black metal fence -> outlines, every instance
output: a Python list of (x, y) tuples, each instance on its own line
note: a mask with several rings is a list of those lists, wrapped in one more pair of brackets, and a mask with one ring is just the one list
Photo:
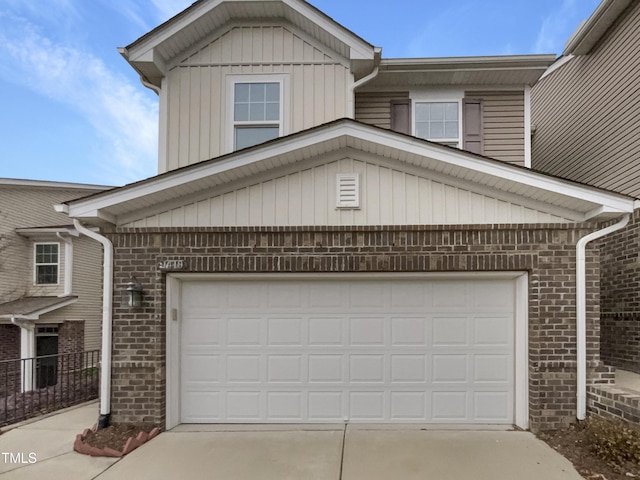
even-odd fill
[(97, 398), (99, 393), (100, 350), (51, 355), (32, 358), (0, 361), (0, 427), (63, 408)]

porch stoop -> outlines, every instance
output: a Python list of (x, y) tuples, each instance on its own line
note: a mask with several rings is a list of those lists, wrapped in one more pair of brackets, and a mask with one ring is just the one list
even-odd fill
[(616, 373), (616, 383), (613, 385), (600, 385), (596, 384), (587, 386), (587, 405), (590, 412), (603, 417), (610, 417), (619, 418), (636, 424), (640, 424), (640, 374), (619, 370)]

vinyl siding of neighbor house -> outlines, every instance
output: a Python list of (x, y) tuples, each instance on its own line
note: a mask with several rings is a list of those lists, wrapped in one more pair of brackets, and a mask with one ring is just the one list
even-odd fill
[(355, 119), (360, 122), (386, 129), (391, 129), (391, 104), (394, 100), (409, 99), (409, 91), (406, 92), (368, 92), (356, 93), (355, 98)]
[[(26, 295), (49, 295), (56, 296), (64, 293), (64, 269), (65, 253), (64, 242), (52, 234), (45, 239), (35, 240), (23, 237), (14, 232), (16, 228), (68, 225), (70, 221), (67, 215), (55, 212), (52, 205), (90, 194), (94, 190), (4, 185), (0, 185), (0, 272), (0, 302), (11, 301)], [(100, 332), (102, 287), (101, 274), (102, 251), (100, 244), (85, 237), (72, 237), (74, 247), (72, 294), (80, 297), (76, 303), (44, 316), (40, 319), (55, 322), (61, 322), (69, 320), (85, 320), (85, 348), (99, 348), (100, 340)], [(59, 243), (59, 281), (57, 285), (45, 286), (34, 285), (34, 244), (36, 242)]]
[(53, 323), (60, 323), (66, 321), (84, 321), (84, 350), (91, 350), (99, 349), (101, 344), (102, 283), (101, 275), (102, 269), (102, 253), (97, 243), (93, 240), (85, 237), (73, 239), (74, 258), (73, 269), (73, 283), (72, 294), (78, 296), (79, 300), (73, 304), (42, 316), (41, 320)]
[[(502, 161), (519, 165), (524, 165), (525, 150), (524, 143), (524, 91), (466, 91), (464, 97), (482, 100), (483, 149), (482, 154)], [(383, 128), (391, 129), (391, 101), (410, 97), (408, 92), (361, 92), (356, 94), (356, 120)]]
[(589, 54), (575, 57), (540, 81), (532, 90), (532, 123), (536, 125), (532, 148), (532, 167), (576, 180), (635, 196), (640, 196), (640, 142), (638, 138), (640, 131), (640, 75), (640, 2), (632, 3)]
[[(227, 192), (192, 200), (188, 203), (169, 206), (153, 215), (123, 223), (124, 227), (242, 226), (355, 225), (457, 224), (520, 223), (560, 223), (570, 221), (548, 212), (525, 207), (516, 201), (496, 198), (484, 193), (473, 192), (463, 186), (453, 185), (438, 177), (428, 178), (423, 170), (408, 168), (402, 171), (371, 158), (358, 157), (354, 158), (336, 158), (325, 163), (264, 179), (257, 183), (230, 186)], [(360, 175), (361, 209), (336, 209), (336, 175), (340, 173), (356, 173)], [(382, 197), (379, 192), (387, 192)]]
[(346, 116), (349, 86), (352, 81), (348, 61), (290, 26), (236, 26), (208, 40), (174, 67), (167, 76), (167, 125), (166, 144), (160, 147), (167, 152), (166, 166), (160, 159), (159, 173), (229, 153), (228, 139), (231, 115), (227, 115), (227, 98), (234, 93), (226, 91), (228, 75), (284, 74), (287, 78), (289, 88), (284, 90), (286, 110), (284, 116), (289, 119), (289, 127), (283, 134), (289, 134)]
[(483, 124), (483, 155), (506, 162), (523, 166), (525, 158), (524, 133), (524, 91), (466, 91), (464, 97), (482, 100)]

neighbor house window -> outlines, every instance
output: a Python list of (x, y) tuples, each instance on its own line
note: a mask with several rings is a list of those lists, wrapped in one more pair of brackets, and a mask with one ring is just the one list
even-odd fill
[(35, 246), (35, 259), (34, 263), (35, 267), (35, 282), (37, 285), (58, 284), (59, 263), (59, 244), (55, 243), (37, 243)]
[(460, 142), (459, 102), (415, 102), (415, 136), (428, 140), (459, 148)]
[(234, 149), (238, 150), (271, 140), (280, 136), (281, 126), (281, 87), (279, 82), (266, 82), (262, 83), (236, 83), (234, 90)]

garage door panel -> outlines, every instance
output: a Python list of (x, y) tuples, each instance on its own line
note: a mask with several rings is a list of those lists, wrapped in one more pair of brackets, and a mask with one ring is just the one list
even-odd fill
[[(222, 281), (192, 281), (183, 283), (180, 326), (180, 413), (182, 422), (251, 423), (274, 422), (340, 422), (344, 420), (366, 422), (514, 423), (514, 290), (510, 281), (443, 281), (412, 279), (355, 281), (231, 280)], [(496, 295), (495, 291), (503, 291), (507, 299), (489, 299), (486, 311), (477, 307), (479, 296)], [(240, 296), (248, 297), (243, 308)]]

